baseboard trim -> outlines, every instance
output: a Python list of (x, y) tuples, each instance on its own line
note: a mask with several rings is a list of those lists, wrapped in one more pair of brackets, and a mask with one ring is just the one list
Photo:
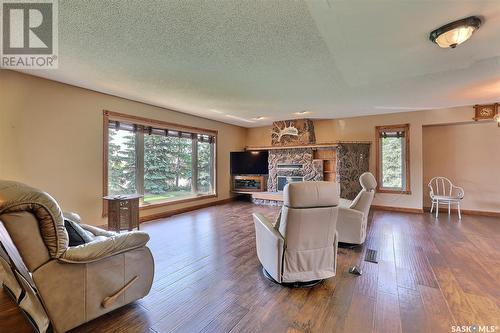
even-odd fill
[(371, 208), (375, 210), (385, 211), (400, 212), (406, 213), (421, 214), (423, 213), (423, 209), (411, 208), (402, 207), (384, 206), (376, 205), (372, 205)]
[(218, 200), (207, 203), (171, 210), (155, 214), (148, 215), (139, 217), (139, 222), (141, 223), (158, 219), (167, 218), (176, 215), (200, 209), (223, 204), (229, 203), (236, 200), (238, 197), (232, 197), (226, 199)]
[[(500, 212), (496, 212), (486, 211), (475, 210), (461, 209), (461, 213), (464, 215), (482, 216), (491, 217), (500, 217)], [(439, 211), (445, 213), (449, 212), (447, 207), (440, 207)], [(451, 212), (457, 214), (458, 212), (457, 208), (453, 208), (452, 207)], [(430, 207), (424, 207), (425, 212), (430, 212)]]

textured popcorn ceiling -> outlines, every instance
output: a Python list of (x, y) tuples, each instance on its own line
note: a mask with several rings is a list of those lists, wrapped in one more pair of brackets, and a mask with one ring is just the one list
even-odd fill
[[(26, 71), (31, 74), (204, 117), (249, 127), (267, 125), (276, 120), (304, 117), (292, 113), (307, 110), (310, 118), (333, 118), (474, 104), (500, 100), (500, 2), (475, 0), (391, 1), (324, 1), (242, 1), (232, 0), (218, 1), (60, 0), (59, 5), (59, 69), (50, 71)], [(469, 15), (482, 15), (486, 19), (484, 25), (469, 41), (455, 49), (442, 49), (428, 40), (428, 33), (438, 26)], [(267, 117), (261, 120), (251, 119), (260, 116)]]

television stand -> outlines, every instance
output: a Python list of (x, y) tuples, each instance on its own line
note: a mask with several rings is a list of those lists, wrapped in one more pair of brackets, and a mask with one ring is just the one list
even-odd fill
[(259, 175), (237, 175), (232, 177), (232, 191), (240, 193), (257, 192), (262, 192), (267, 190), (267, 176)]

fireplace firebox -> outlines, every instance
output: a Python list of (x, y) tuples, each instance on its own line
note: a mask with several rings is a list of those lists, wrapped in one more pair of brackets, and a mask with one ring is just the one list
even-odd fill
[(282, 192), (286, 184), (293, 182), (299, 182), (304, 181), (304, 177), (296, 176), (277, 176), (277, 190)]

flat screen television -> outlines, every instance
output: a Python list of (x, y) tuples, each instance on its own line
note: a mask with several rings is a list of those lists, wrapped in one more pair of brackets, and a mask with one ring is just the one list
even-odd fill
[(268, 168), (268, 151), (247, 151), (243, 152), (230, 152), (230, 167), (232, 175), (267, 175), (269, 171)]

